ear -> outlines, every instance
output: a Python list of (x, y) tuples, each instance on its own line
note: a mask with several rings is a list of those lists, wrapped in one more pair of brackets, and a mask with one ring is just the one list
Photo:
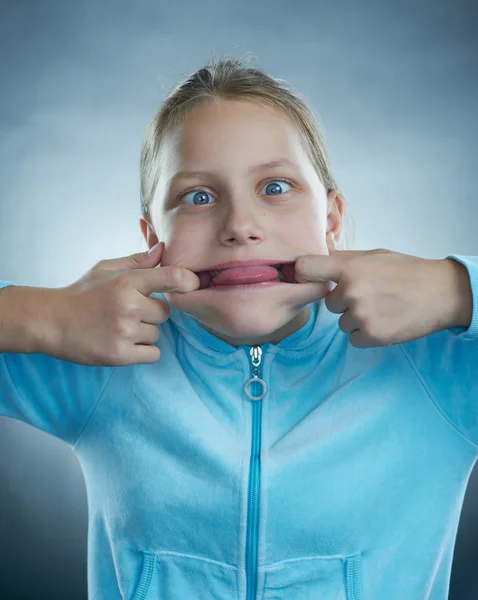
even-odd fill
[(327, 208), (328, 212), (327, 217), (327, 245), (330, 249), (335, 250), (335, 246), (339, 243), (342, 231), (343, 221), (344, 202), (339, 193), (335, 190), (330, 190), (327, 197)]
[(140, 223), (140, 227), (143, 235), (148, 246), (148, 248), (152, 248), (159, 241), (156, 234), (155, 235), (154, 229), (147, 217), (143, 214), (139, 219)]

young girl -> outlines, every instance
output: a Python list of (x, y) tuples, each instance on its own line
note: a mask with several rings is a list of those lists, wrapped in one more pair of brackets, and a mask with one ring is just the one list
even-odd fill
[[(416, 600), (447, 599), (455, 538), (465, 491), (478, 451), (478, 258), (452, 255), (434, 261), (381, 249), (363, 252), (343, 250), (344, 198), (331, 172), (320, 129), (305, 102), (286, 84), (238, 60), (222, 59), (195, 72), (166, 98), (151, 123), (141, 154), (142, 232), (153, 253), (102, 262), (76, 285), (56, 290), (13, 289), (13, 282), (1, 282), (0, 303), (0, 414), (24, 421), (65, 441), (76, 453), (83, 470), (88, 494), (88, 587), (91, 600), (306, 600)], [(121, 321), (122, 336), (129, 341), (128, 358), (108, 338), (120, 305), (133, 319)], [(183, 275), (180, 283), (173, 284), (174, 273)]]

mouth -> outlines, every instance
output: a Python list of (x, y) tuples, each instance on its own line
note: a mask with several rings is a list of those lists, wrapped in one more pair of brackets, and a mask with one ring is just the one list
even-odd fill
[(217, 287), (242, 286), (253, 286), (254, 284), (277, 283), (284, 283), (295, 284), (295, 262), (289, 262), (285, 263), (265, 264), (239, 264), (235, 266), (223, 269), (206, 270), (195, 272), (200, 281), (200, 290), (204, 289)]

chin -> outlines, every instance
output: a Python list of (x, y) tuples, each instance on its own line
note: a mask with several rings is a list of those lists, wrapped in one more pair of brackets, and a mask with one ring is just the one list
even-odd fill
[[(304, 310), (310, 302), (316, 299), (288, 302), (278, 300), (272, 303), (270, 298), (261, 302), (256, 297), (253, 302), (248, 295), (229, 298), (229, 302), (199, 302), (202, 292), (191, 292), (187, 294), (174, 293), (172, 298), (166, 298), (171, 305), (193, 317), (212, 334), (227, 341), (233, 345), (246, 345), (263, 344), (269, 342), (276, 343), (293, 332), (305, 323), (306, 317)], [(192, 303), (192, 297), (195, 293), (197, 301)]]
[(271, 336), (280, 328), (288, 323), (277, 323), (270, 319), (267, 322), (264, 318), (261, 322), (254, 322), (250, 320), (234, 319), (227, 319), (224, 317), (219, 321), (212, 322), (209, 318), (207, 321), (199, 321), (205, 326), (212, 330), (218, 335), (224, 335), (238, 340), (245, 339), (261, 339), (267, 336)]
[(330, 290), (330, 285), (323, 283), (304, 283), (266, 288), (259, 290), (242, 290), (223, 292), (204, 290), (195, 290), (187, 293), (171, 292), (165, 293), (166, 300), (175, 308), (192, 316), (203, 323), (223, 323), (240, 332), (242, 327), (250, 331), (263, 332), (265, 328), (274, 331), (283, 326), (297, 315), (309, 304), (325, 297)]
[(282, 327), (296, 315), (290, 313), (284, 308), (271, 311), (270, 307), (236, 305), (232, 305), (226, 309), (219, 311), (204, 310), (195, 312), (196, 318), (202, 323), (231, 337), (248, 337), (255, 336), (260, 337), (273, 332)]

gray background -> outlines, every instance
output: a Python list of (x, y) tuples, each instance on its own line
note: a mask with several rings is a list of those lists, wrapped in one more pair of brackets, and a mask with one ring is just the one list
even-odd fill
[[(448, 254), (478, 255), (477, 148), (477, 3), (463, 0), (430, 1), (266, 2), (127, 2), (0, 0), (0, 278), (24, 285), (56, 288), (74, 282), (98, 261), (147, 249), (139, 228), (139, 151), (144, 130), (165, 92), (216, 54), (255, 55), (257, 66), (288, 82), (305, 95), (323, 122), (333, 169), (350, 205), (356, 224), (354, 249), (386, 248), (429, 258), (443, 258)], [(86, 599), (87, 506), (83, 476), (74, 453), (61, 441), (20, 422), (0, 419), (0, 599)], [(478, 477), (474, 471), (469, 484), (456, 545), (450, 598), (464, 600), (478, 597)]]

